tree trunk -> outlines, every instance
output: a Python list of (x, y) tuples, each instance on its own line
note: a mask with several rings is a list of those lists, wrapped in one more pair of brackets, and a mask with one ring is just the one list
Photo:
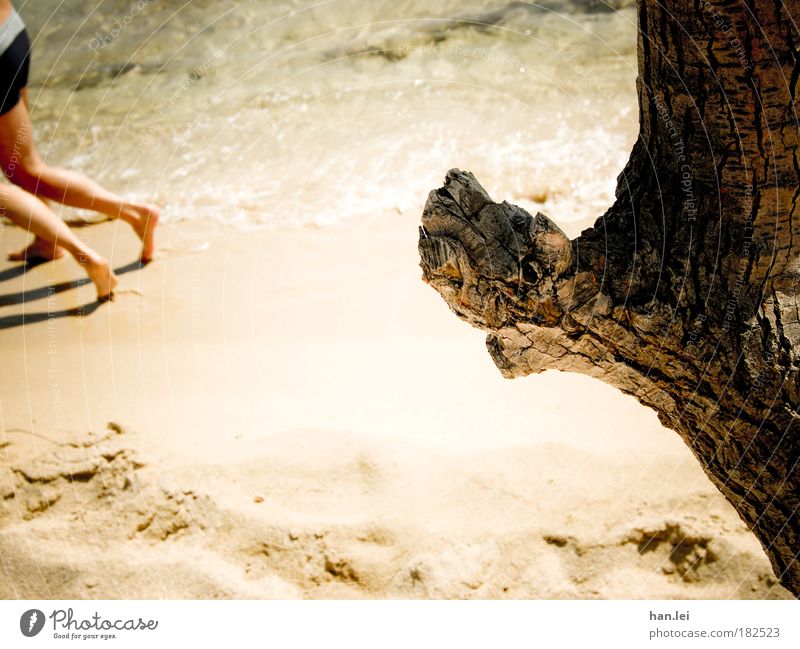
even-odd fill
[(495, 204), (471, 174), (452, 169), (442, 188), (431, 192), (423, 214), (419, 246), (423, 275), (458, 316), (488, 332), (487, 349), (505, 377), (516, 377), (552, 368), (585, 373), (608, 382), (656, 410), (663, 424), (679, 433), (713, 481), (760, 540), (782, 585), (800, 595), (800, 467), (800, 380), (800, 307), (797, 300), (800, 240), (797, 84), (800, 73), (800, 0), (638, 0), (640, 136), (618, 181), (615, 204), (589, 229), (571, 242), (546, 215), (532, 215), (508, 203)]

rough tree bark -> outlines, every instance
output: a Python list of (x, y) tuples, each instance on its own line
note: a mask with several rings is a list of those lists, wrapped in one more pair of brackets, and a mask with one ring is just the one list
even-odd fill
[(664, 425), (679, 433), (713, 481), (760, 540), (782, 585), (800, 595), (800, 410), (800, 307), (797, 296), (800, 277), (800, 177), (797, 88), (800, 71), (800, 0), (638, 0), (640, 135), (617, 184), (616, 203), (589, 229), (571, 242), (546, 215), (533, 216), (509, 203), (494, 203), (471, 174), (452, 169), (443, 187), (430, 193), (423, 215), (419, 246), (423, 275), (459, 317), (488, 332), (487, 347), (496, 365), (507, 378), (554, 369), (585, 373), (608, 382), (653, 408)]

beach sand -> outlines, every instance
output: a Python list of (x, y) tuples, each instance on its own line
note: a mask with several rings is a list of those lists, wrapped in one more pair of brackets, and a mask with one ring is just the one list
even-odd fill
[[(612, 388), (588, 377), (552, 372), (513, 381), (502, 379), (485, 351), (482, 334), (456, 319), (420, 277), (416, 248), (416, 213), (377, 216), (368, 224), (249, 232), (205, 221), (166, 224), (159, 230), (159, 258), (143, 270), (135, 267), (138, 243), (125, 224), (103, 223), (78, 232), (123, 271), (115, 302), (92, 308), (93, 287), (71, 283), (83, 276), (73, 260), (65, 259), (23, 271), (18, 265), (0, 262), (0, 396), (0, 598), (784, 598), (762, 550), (675, 433), (662, 428), (653, 412)], [(5, 226), (0, 236), (2, 258), (27, 239), (21, 230)]]

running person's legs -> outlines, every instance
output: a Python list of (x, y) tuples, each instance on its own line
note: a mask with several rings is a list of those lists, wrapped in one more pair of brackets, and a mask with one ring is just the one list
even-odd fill
[[(27, 93), (28, 61), (30, 46), (22, 21), (13, 9), (0, 25), (0, 161), (4, 172), (12, 180), (26, 177), (31, 163), (24, 158), (31, 152), (30, 125), (27, 115)], [(36, 236), (33, 244), (19, 255), (25, 258), (33, 255), (54, 258), (62, 255), (62, 248), (69, 252), (85, 270), (96, 287), (99, 300), (110, 299), (117, 280), (107, 261), (77, 237), (63, 221), (39, 198), (21, 188), (1, 183), (0, 188), (0, 213)]]
[(96, 211), (115, 219), (120, 218), (129, 223), (142, 241), (142, 261), (150, 261), (154, 254), (154, 232), (158, 222), (159, 210), (156, 206), (130, 202), (109, 191), (82, 174), (46, 165), (40, 158), (33, 142), (28, 111), (25, 101), (19, 101), (14, 108), (0, 116), (0, 166), (11, 182), (41, 198), (51, 199), (69, 206)]
[(63, 248), (72, 255), (85, 270), (96, 287), (99, 301), (108, 299), (117, 283), (117, 279), (106, 260), (78, 238), (66, 224), (41, 200), (18, 187), (2, 183), (0, 187), (0, 212), (17, 225), (33, 233), (39, 241), (45, 242), (51, 249)]
[[(54, 244), (35, 234), (33, 241), (27, 247), (16, 252), (9, 253), (8, 259), (12, 261), (24, 261), (53, 260), (61, 258), (64, 252), (61, 246)], [(27, 88), (21, 88), (20, 93), (23, 100), (28, 107), (28, 95)], [(40, 199), (46, 206), (47, 202), (46, 199)]]
[(70, 206), (97, 211), (115, 219), (121, 218), (130, 224), (142, 241), (142, 261), (150, 261), (154, 253), (154, 233), (159, 217), (159, 210), (156, 206), (130, 202), (109, 191), (82, 174), (49, 166), (42, 161), (34, 145), (28, 109), (27, 90), (30, 50), (30, 43), (22, 21), (18, 14), (13, 11), (0, 27), (0, 168), (13, 183), (43, 199), (51, 199)]

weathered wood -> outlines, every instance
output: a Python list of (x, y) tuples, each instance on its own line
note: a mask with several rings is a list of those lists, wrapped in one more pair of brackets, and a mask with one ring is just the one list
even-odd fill
[(797, 83), (800, 76), (800, 0), (757, 2), (753, 0), (639, 0), (639, 78), (640, 137), (618, 182), (616, 203), (591, 227), (571, 242), (544, 214), (534, 216), (508, 203), (494, 203), (471, 174), (452, 169), (443, 187), (430, 193), (423, 215), (419, 246), (424, 279), (434, 287), (458, 316), (488, 332), (487, 348), (504, 376), (515, 377), (552, 368), (585, 373), (610, 383), (656, 410), (663, 423), (680, 434), (710, 477), (762, 543), (783, 586), (800, 596), (800, 376), (800, 308), (797, 297), (800, 275), (800, 240)]

